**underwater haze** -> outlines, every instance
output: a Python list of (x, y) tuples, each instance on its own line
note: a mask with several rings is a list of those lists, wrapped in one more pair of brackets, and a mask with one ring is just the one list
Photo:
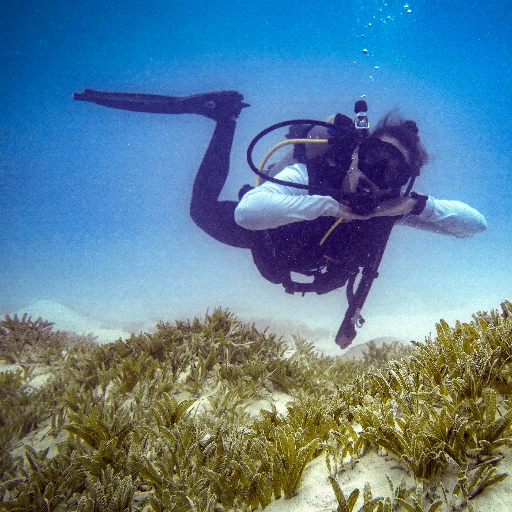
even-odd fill
[(335, 112), (352, 113), (355, 100), (366, 98), (372, 124), (394, 107), (419, 124), (420, 137), (432, 157), (413, 187), (417, 192), (468, 203), (487, 217), (488, 231), (469, 239), (457, 239), (404, 227), (395, 227), (363, 312), (366, 322), (355, 343), (381, 336), (423, 339), (439, 320), (471, 319), (471, 312), (493, 309), (511, 296), (512, 245), (510, 241), (512, 94), (510, 4), (494, 1), (346, 1), (342, 2), (163, 0), (149, 2), (5, 0), (0, 5), (1, 182), (0, 313), (22, 311), (38, 301), (53, 301), (109, 326), (129, 332), (147, 330), (157, 322), (200, 316), (217, 306), (228, 308), (240, 318), (285, 334), (299, 333), (316, 342), (319, 348), (338, 350), (332, 340), (347, 307), (344, 291), (318, 296), (286, 295), (282, 286), (269, 284), (258, 274), (249, 251), (224, 246), (204, 234), (189, 218), (188, 209), (193, 181), (215, 124), (201, 116), (134, 113), (71, 100), (73, 93), (86, 89), (180, 95), (227, 89), (239, 90), (250, 105), (239, 117), (228, 179), (221, 197), (235, 199), (242, 184), (255, 182), (244, 156), (250, 140), (266, 126), (283, 120), (302, 117), (322, 119)]

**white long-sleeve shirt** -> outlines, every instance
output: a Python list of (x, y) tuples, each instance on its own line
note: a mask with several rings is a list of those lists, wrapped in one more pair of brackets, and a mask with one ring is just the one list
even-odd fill
[[(235, 210), (235, 221), (242, 227), (252, 230), (263, 230), (276, 228), (283, 225), (295, 222), (315, 219), (321, 216), (336, 216), (339, 209), (339, 203), (330, 196), (310, 195), (307, 190), (285, 185), (277, 184), (267, 181), (262, 185), (246, 193)], [(398, 221), (396, 225), (405, 225), (420, 229), (461, 238), (471, 237), (485, 230), (487, 226), (484, 216), (474, 209), (462, 202), (450, 200), (439, 200), (429, 196), (424, 209), (419, 215), (405, 215)], [(303, 164), (297, 163), (284, 169), (275, 176), (277, 179), (307, 185), (308, 181), (307, 167)]]

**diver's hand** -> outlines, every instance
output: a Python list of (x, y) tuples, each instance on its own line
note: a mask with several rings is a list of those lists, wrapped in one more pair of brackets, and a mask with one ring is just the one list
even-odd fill
[(383, 217), (402, 216), (411, 213), (417, 202), (417, 200), (411, 197), (401, 197), (403, 198), (392, 199), (381, 203), (377, 206), (372, 214), (372, 217)]
[(354, 212), (349, 206), (339, 202), (339, 208), (336, 217), (345, 221), (356, 220), (367, 220), (371, 218), (371, 215), (365, 215), (367, 216), (360, 215)]

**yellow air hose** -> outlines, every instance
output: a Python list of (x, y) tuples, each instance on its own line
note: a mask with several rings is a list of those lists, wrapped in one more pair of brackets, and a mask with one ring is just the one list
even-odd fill
[(327, 238), (343, 219), (342, 218), (338, 218), (335, 222), (326, 233), (323, 237), (319, 243), (319, 245), (323, 245)]
[[(274, 152), (284, 146), (290, 144), (326, 144), (330, 141), (327, 139), (288, 139), (290, 140), (283, 141), (279, 143), (270, 149), (264, 157), (259, 167), (259, 171), (263, 172), (263, 168), (267, 161)], [(256, 176), (256, 186), (260, 186), (260, 176)]]
[[(330, 140), (326, 139), (288, 139), (290, 140), (283, 141), (277, 144), (268, 151), (263, 158), (261, 162), (259, 167), (259, 171), (263, 172), (264, 166), (272, 154), (279, 149), (284, 146), (290, 144), (328, 144)], [(319, 245), (323, 245), (327, 238), (338, 225), (342, 220), (342, 218), (338, 218), (334, 223), (329, 230), (328, 230), (319, 243)], [(261, 182), (259, 174), (256, 178), (256, 187), (260, 186)]]

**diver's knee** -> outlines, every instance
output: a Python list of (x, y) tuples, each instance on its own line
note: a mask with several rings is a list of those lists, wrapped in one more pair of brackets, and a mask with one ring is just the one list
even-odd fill
[(197, 224), (201, 222), (202, 217), (199, 207), (198, 209), (198, 205), (193, 202), (191, 202), (189, 210), (189, 214), (194, 223)]
[(209, 219), (211, 219), (211, 212), (206, 208), (204, 204), (198, 201), (192, 201), (190, 205), (189, 212), (190, 217), (197, 226), (204, 231), (209, 224)]

